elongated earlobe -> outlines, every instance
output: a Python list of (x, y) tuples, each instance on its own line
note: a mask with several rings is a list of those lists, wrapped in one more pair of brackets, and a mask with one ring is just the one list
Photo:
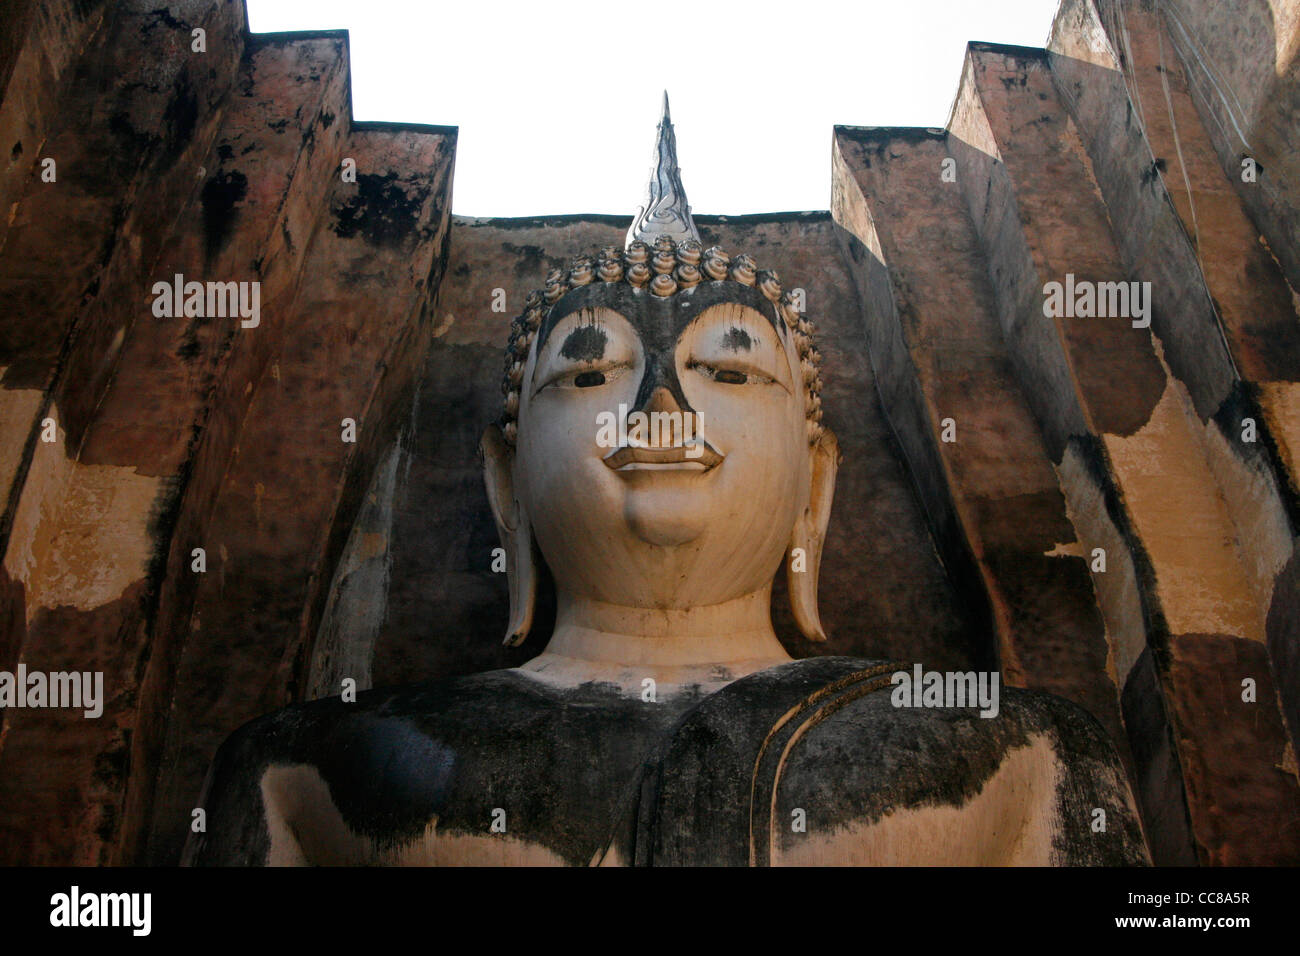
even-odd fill
[(825, 642), (827, 638), (820, 621), (817, 598), (820, 564), (832, 505), (839, 455), (837, 440), (829, 429), (823, 429), (821, 436), (811, 450), (811, 477), (810, 498), (808, 506), (795, 522), (787, 562), (788, 588), (794, 619), (801, 633), (810, 641)]
[(527, 638), (533, 622), (536, 600), (538, 570), (529, 515), (515, 497), (513, 482), (514, 449), (507, 444), (498, 426), (490, 425), (484, 432), (480, 444), (483, 459), (486, 490), (501, 544), (507, 555), (506, 568), (509, 590), (509, 621), (504, 642), (507, 646), (518, 646)]

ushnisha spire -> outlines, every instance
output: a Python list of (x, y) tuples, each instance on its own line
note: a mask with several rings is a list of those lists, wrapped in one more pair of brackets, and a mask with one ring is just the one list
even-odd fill
[(627, 235), (625, 246), (639, 239), (652, 245), (657, 237), (666, 236), (678, 242), (688, 239), (699, 241), (699, 234), (690, 212), (677, 161), (675, 135), (670, 118), (668, 96), (665, 89), (663, 103), (663, 115), (658, 127), (657, 140), (648, 188), (648, 197), (645, 205), (641, 207)]

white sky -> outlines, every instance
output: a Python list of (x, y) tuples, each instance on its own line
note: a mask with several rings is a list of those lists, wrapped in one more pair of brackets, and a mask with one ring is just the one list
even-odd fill
[(350, 32), (354, 118), (460, 126), (453, 205), (457, 215), (524, 216), (576, 213), (634, 214), (643, 197), (664, 87), (669, 91), (684, 182), (693, 211), (702, 214), (736, 214), (829, 208), (832, 126), (944, 126), (958, 82), (967, 40), (1043, 46), (1059, 0), (831, 0), (639, 2), (533, 3), (481, 0), (247, 0), (253, 31), (347, 28)]

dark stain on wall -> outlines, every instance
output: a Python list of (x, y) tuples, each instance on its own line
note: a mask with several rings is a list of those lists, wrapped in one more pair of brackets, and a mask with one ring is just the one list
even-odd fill
[(247, 177), (237, 170), (216, 172), (204, 185), (201, 196), (204, 235), (205, 255), (209, 261), (219, 252), (232, 233), (237, 215), (237, 204), (243, 200), (247, 192)]

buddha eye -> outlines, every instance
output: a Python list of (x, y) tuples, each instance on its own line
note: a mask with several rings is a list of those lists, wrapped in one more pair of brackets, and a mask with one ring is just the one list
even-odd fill
[(743, 385), (766, 384), (773, 382), (772, 378), (751, 368), (746, 370), (739, 368), (729, 363), (726, 367), (699, 360), (692, 360), (687, 363), (688, 368), (697, 371), (718, 383), (729, 385)]
[(622, 363), (602, 368), (577, 371), (571, 368), (559, 370), (538, 387), (538, 391), (545, 388), (566, 389), (584, 389), (605, 386), (617, 380), (628, 370), (628, 366)]

